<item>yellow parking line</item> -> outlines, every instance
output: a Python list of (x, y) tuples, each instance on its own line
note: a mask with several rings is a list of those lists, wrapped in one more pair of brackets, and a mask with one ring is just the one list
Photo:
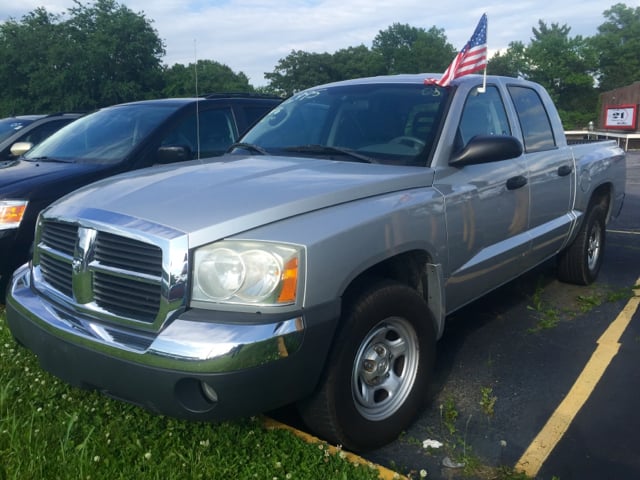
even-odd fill
[(617, 317), (597, 341), (598, 345), (584, 369), (568, 393), (517, 463), (515, 468), (534, 478), (545, 461), (566, 432), (578, 412), (587, 400), (613, 358), (618, 352), (620, 345), (619, 340), (630, 322), (640, 303), (640, 292), (637, 288), (640, 284), (640, 279), (638, 279), (634, 295)]

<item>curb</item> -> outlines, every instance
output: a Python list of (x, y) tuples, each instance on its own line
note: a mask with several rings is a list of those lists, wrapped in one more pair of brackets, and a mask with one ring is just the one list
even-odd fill
[[(350, 462), (369, 467), (378, 471), (380, 480), (409, 480), (407, 477), (385, 467), (373, 463), (353, 453), (345, 451), (332, 445), (327, 444), (327, 449), (332, 454), (338, 454), (342, 452)], [(272, 418), (263, 416), (262, 421), (263, 425), (268, 429), (283, 429), (292, 432), (294, 435), (311, 444), (322, 444), (327, 443), (319, 438), (273, 419)]]

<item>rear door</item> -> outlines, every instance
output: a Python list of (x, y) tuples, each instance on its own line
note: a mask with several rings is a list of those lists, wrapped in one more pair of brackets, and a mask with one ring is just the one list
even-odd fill
[(530, 204), (529, 229), (532, 240), (531, 262), (538, 263), (556, 254), (562, 247), (567, 236), (573, 220), (570, 213), (575, 186), (574, 182), (575, 172), (572, 152), (563, 139), (557, 139), (554, 135), (554, 122), (557, 129), (562, 129), (559, 120), (553, 116), (554, 112), (548, 112), (539, 92), (531, 87), (519, 85), (509, 85), (508, 90), (514, 105), (522, 132), (526, 160), (530, 183)]

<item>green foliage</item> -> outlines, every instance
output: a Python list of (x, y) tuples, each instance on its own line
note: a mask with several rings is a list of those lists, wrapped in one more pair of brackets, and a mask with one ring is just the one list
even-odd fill
[(508, 49), (504, 53), (499, 51), (493, 57), (489, 59), (487, 70), (491, 74), (507, 76), (518, 78), (523, 77), (528, 69), (528, 59), (526, 53), (526, 46), (521, 42), (511, 42)]
[(21, 23), (12, 19), (0, 25), (0, 77), (7, 88), (0, 89), (0, 115), (5, 116), (10, 114), (41, 113), (56, 111), (87, 111), (111, 104), (153, 96), (162, 86), (161, 59), (165, 52), (157, 33), (143, 14), (137, 14), (112, 0), (97, 0), (92, 5), (86, 5), (76, 1), (74, 7), (68, 10), (69, 18), (51, 14), (41, 7), (23, 17)]
[(493, 395), (493, 389), (490, 387), (481, 387), (481, 399), (479, 403), (483, 411), (487, 417), (493, 417), (495, 412), (495, 404), (497, 400), (497, 397)]
[(591, 44), (580, 36), (570, 37), (570, 27), (566, 25), (551, 24), (550, 26), (540, 20), (537, 28), (532, 28), (533, 36), (528, 47), (520, 42), (512, 42), (507, 51), (496, 56), (489, 61), (488, 69), (491, 73), (525, 78), (539, 83), (546, 88), (556, 105), (565, 129), (584, 128), (589, 121), (597, 118), (598, 91), (595, 87), (595, 78), (597, 67), (597, 55)]
[(164, 71), (165, 86), (161, 94), (166, 97), (186, 97), (218, 92), (253, 92), (253, 88), (249, 83), (248, 77), (243, 73), (236, 74), (227, 66), (211, 60), (198, 60), (196, 64), (191, 63), (187, 66), (176, 64)]
[(607, 91), (629, 85), (640, 78), (640, 7), (630, 8), (619, 2), (604, 12), (606, 20), (598, 29), (598, 34), (591, 38), (590, 41), (599, 58), (599, 72), (598, 77), (602, 91)]
[(336, 78), (333, 68), (331, 55), (327, 53), (318, 54), (301, 51), (292, 51), (288, 56), (278, 62), (273, 72), (269, 73), (265, 73), (265, 78), (270, 81), (270, 85), (280, 94), (284, 96), (290, 96), (296, 92), (316, 85), (330, 82)]
[(371, 52), (377, 53), (382, 57), (386, 74), (433, 72), (443, 72), (456, 54), (456, 50), (447, 40), (444, 30), (433, 27), (427, 31), (421, 28), (417, 28), (404, 24), (395, 23), (386, 30), (380, 31), (373, 41)]
[(329, 449), (326, 444), (308, 444), (286, 430), (266, 428), (260, 418), (248, 418), (215, 425), (203, 422), (189, 422), (151, 414), (139, 408), (109, 399), (102, 395), (69, 387), (41, 370), (32, 354), (15, 343), (10, 335), (0, 305), (0, 480), (49, 479), (192, 479), (205, 478), (210, 480), (239, 478), (274, 479), (315, 479), (320, 478), (373, 480), (379, 477), (375, 466), (357, 465), (342, 451)]
[(453, 398), (450, 397), (445, 399), (444, 403), (440, 405), (440, 415), (442, 424), (447, 430), (450, 435), (452, 435), (457, 431), (456, 425), (456, 421), (459, 414), (457, 409)]

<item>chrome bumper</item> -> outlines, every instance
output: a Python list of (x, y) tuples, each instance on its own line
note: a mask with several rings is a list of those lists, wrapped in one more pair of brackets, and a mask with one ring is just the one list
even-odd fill
[(178, 317), (159, 333), (136, 332), (89, 318), (81, 318), (76, 313), (48, 301), (34, 292), (30, 287), (30, 270), (26, 264), (15, 272), (10, 291), (12, 307), (21, 317), (57, 338), (82, 347), (142, 365), (186, 372), (222, 373), (244, 369), (273, 362), (297, 352), (301, 347), (305, 330), (303, 316), (295, 316), (271, 323), (226, 323), (188, 320)]

